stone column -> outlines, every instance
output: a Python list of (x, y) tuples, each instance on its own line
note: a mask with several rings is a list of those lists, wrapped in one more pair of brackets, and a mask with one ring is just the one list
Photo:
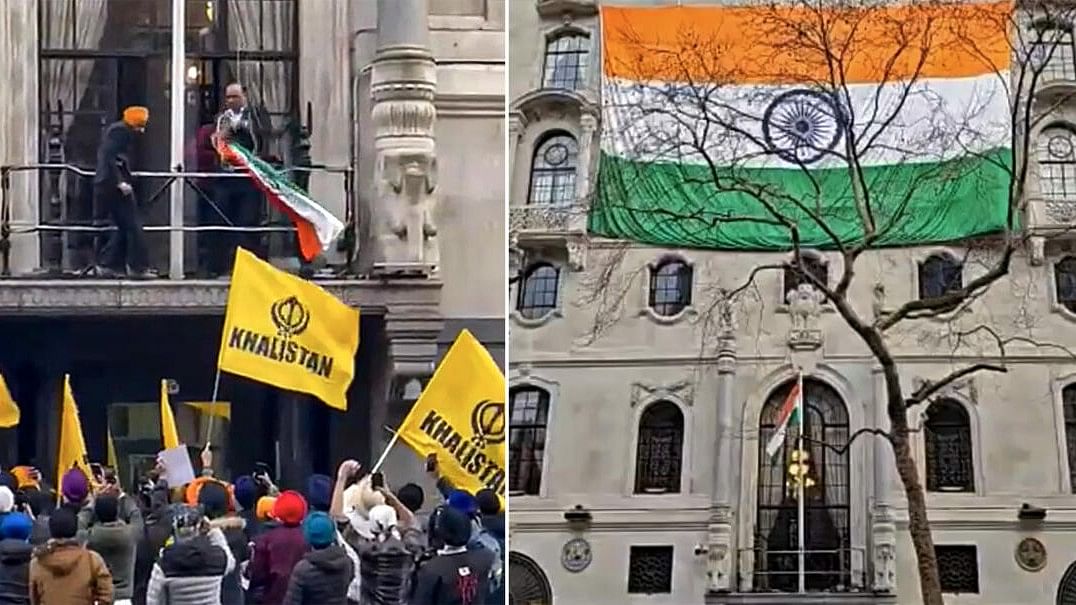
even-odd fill
[[(895, 588), (895, 564), (896, 530), (890, 497), (890, 487), (895, 464), (890, 446), (886, 440), (880, 436), (873, 439), (874, 504), (871, 516), (871, 524), (873, 580), (872, 587), (876, 592), (893, 592)], [(874, 366), (872, 370), (874, 393), (873, 415), (871, 419), (874, 427), (888, 428), (885, 378), (881, 366)]]
[[(0, 48), (5, 49), (0, 55), (0, 73), (5, 74), (5, 85), (0, 88), (0, 163), (5, 166), (32, 163), (37, 161), (38, 114), (38, 62), (37, 57), (38, 25), (38, 0), (21, 0), (17, 2), (4, 2), (0, 15)], [(36, 226), (39, 219), (37, 172), (17, 172), (0, 176), (6, 189), (6, 206), (0, 216), (0, 272), (15, 274), (28, 273), (39, 265), (38, 233), (13, 233)]]
[(730, 330), (722, 335), (717, 359), (718, 381), (718, 394), (716, 416), (716, 456), (713, 467), (713, 489), (710, 520), (708, 527), (709, 540), (708, 587), (710, 591), (727, 592), (732, 590), (732, 572), (736, 554), (733, 538), (733, 485), (738, 465), (733, 464), (733, 444), (735, 432), (733, 425), (733, 405), (735, 394), (735, 378), (737, 362), (734, 339)]
[(436, 90), (436, 66), (429, 47), (428, 0), (378, 0), (378, 24), (377, 48), (372, 67), (371, 89), (376, 155), (375, 178), (376, 194), (372, 211), (375, 246), (373, 272), (380, 275), (429, 276), (439, 265), (439, 244), (433, 219), (437, 178), (436, 146), (434, 136), (436, 113), (433, 101)]
[(592, 171), (596, 166), (597, 157), (592, 151), (597, 148), (594, 144), (595, 134), (598, 127), (598, 121), (596, 117), (588, 113), (583, 113), (580, 118), (579, 160), (577, 170), (577, 200), (587, 200), (592, 189), (593, 189), (590, 176)]

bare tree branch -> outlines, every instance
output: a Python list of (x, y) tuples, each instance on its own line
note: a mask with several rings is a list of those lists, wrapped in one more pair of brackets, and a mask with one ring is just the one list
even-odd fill
[(909, 396), (905, 401), (905, 406), (910, 407), (926, 401), (941, 390), (960, 379), (980, 371), (988, 371), (1002, 373), (1008, 372), (1007, 367), (986, 363), (978, 363), (955, 370), (937, 381), (927, 381)]

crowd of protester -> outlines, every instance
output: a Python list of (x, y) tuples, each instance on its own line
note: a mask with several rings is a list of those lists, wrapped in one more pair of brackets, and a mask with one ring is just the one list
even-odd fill
[[(501, 499), (489, 489), (470, 494), (438, 476), (438, 502), (428, 504), (421, 486), (411, 483), (391, 490), (380, 473), (365, 474), (356, 460), (342, 462), (335, 478), (316, 474), (297, 490), (280, 490), (266, 473), (240, 476), (230, 483), (214, 478), (209, 452), (203, 452), (203, 474), (188, 485), (168, 486), (161, 463), (133, 493), (126, 493), (111, 474), (91, 478), (76, 467), (64, 473), (58, 491), (43, 482), (37, 470), (20, 466), (0, 473), (0, 605), (481, 605), (506, 603), (503, 578), (505, 529)], [(426, 469), (437, 475), (436, 458), (429, 458)]]

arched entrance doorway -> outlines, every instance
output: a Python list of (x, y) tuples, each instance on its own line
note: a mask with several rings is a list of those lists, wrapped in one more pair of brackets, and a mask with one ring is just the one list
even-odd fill
[[(811, 591), (838, 590), (850, 584), (850, 544), (849, 473), (848, 452), (844, 450), (849, 438), (848, 414), (844, 402), (833, 388), (818, 380), (804, 379), (804, 449), (807, 454), (809, 485), (806, 489), (804, 522), (806, 588)], [(772, 458), (766, 454), (766, 445), (777, 430), (779, 411), (796, 382), (789, 381), (772, 392), (764, 405), (760, 420), (757, 508), (755, 535), (755, 588), (793, 592), (798, 589), (798, 518), (797, 489), (790, 483), (788, 471), (795, 451), (798, 427), (790, 426), (784, 443)]]
[(510, 605), (551, 605), (553, 601), (551, 588), (547, 578), (538, 564), (528, 557), (518, 552), (510, 552), (509, 557), (509, 599)]
[(1056, 605), (1076, 605), (1076, 563), (1072, 563), (1067, 569), (1058, 585), (1056, 601)]

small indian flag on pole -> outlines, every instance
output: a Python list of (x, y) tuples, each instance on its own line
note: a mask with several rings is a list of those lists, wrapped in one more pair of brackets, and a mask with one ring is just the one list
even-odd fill
[(802, 402), (802, 375), (800, 375), (795, 383), (778, 413), (777, 426), (779, 427), (766, 446), (766, 453), (771, 459), (777, 454), (786, 438), (789, 426), (794, 423), (799, 427)]

